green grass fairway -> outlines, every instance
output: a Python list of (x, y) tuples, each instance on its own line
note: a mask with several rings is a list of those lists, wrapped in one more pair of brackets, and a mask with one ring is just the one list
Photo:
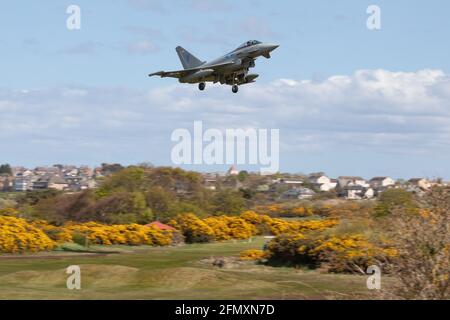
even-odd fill
[[(177, 247), (136, 247), (114, 246), (106, 248), (122, 252), (117, 254), (91, 254), (60, 252), (42, 253), (33, 255), (15, 256), (0, 255), (0, 299), (337, 299), (366, 297), (369, 293), (365, 286), (366, 280), (365, 276), (323, 274), (317, 271), (301, 270), (290, 268), (276, 268), (248, 263), (227, 268), (218, 268), (200, 260), (207, 258), (223, 256), (238, 256), (241, 250), (256, 248), (261, 248), (264, 242), (264, 238), (257, 238), (252, 242), (232, 242), (188, 245)], [(64, 270), (71, 265), (79, 265), (81, 269), (81, 290), (67, 290), (66, 285), (67, 275)]]

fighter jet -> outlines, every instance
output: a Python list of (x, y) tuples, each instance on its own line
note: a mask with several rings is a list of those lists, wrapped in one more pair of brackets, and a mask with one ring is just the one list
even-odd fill
[(255, 67), (255, 61), (258, 57), (262, 56), (268, 59), (271, 57), (270, 53), (280, 46), (278, 45), (265, 43), (255, 40), (251, 40), (244, 43), (234, 50), (223, 56), (209, 62), (200, 60), (180, 46), (175, 48), (184, 69), (180, 70), (167, 72), (161, 71), (149, 74), (150, 77), (155, 76), (177, 78), (180, 83), (198, 83), (199, 90), (203, 91), (206, 86), (206, 82), (210, 82), (231, 85), (233, 93), (237, 93), (239, 89), (239, 85), (253, 83), (259, 75), (249, 73), (249, 69)]

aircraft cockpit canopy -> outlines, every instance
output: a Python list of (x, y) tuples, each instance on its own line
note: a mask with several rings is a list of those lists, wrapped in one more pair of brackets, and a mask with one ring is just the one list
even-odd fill
[(252, 40), (248, 41), (244, 43), (235, 50), (237, 50), (250, 46), (258, 44), (261, 44), (262, 42), (255, 40)]

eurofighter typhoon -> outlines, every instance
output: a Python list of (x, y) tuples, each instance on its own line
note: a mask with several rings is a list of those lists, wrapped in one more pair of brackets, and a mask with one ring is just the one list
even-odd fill
[(175, 48), (184, 69), (175, 71), (160, 71), (148, 75), (151, 76), (159, 76), (162, 78), (168, 77), (175, 78), (181, 83), (189, 83), (191, 84), (198, 83), (199, 90), (203, 91), (206, 86), (206, 82), (220, 83), (232, 86), (232, 92), (237, 93), (240, 85), (246, 84), (254, 82), (259, 75), (255, 74), (249, 73), (250, 68), (255, 67), (255, 61), (258, 57), (262, 56), (268, 59), (271, 57), (271, 52), (275, 50), (280, 45), (264, 43), (256, 40), (252, 40), (246, 42), (231, 52), (217, 59), (208, 62), (200, 60), (183, 48), (179, 46)]

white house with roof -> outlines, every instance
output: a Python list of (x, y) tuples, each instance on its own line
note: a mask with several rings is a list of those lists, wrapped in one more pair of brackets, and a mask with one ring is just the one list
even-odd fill
[(428, 190), (432, 187), (432, 183), (428, 180), (424, 178), (413, 178), (408, 181), (409, 184), (413, 186), (416, 186), (423, 190)]
[(343, 188), (350, 185), (353, 186), (360, 186), (366, 188), (370, 187), (366, 180), (361, 177), (357, 176), (341, 176), (339, 177), (338, 178), (338, 183), (339, 187)]
[(335, 189), (337, 185), (337, 180), (333, 179), (330, 179), (329, 177), (322, 173), (313, 173), (308, 176), (308, 181), (318, 189), (321, 191), (329, 191)]
[(346, 199), (351, 200), (372, 199), (375, 195), (375, 191), (373, 188), (369, 187), (364, 187), (360, 185), (356, 185), (351, 183), (342, 189), (341, 194), (342, 197), (343, 195)]
[(375, 189), (390, 187), (395, 185), (395, 180), (389, 177), (373, 177), (369, 182), (370, 186)]
[(239, 172), (236, 167), (237, 166), (232, 165), (227, 172), (227, 175), (232, 176), (236, 176), (240, 173)]
[(313, 173), (308, 176), (308, 181), (313, 184), (329, 184), (331, 181), (331, 179), (324, 174), (322, 173)]
[(300, 187), (305, 183), (301, 180), (292, 180), (282, 179), (278, 182), (291, 188), (296, 188)]
[(315, 194), (316, 193), (312, 190), (308, 188), (301, 187), (299, 188), (295, 188), (285, 191), (281, 196), (282, 199), (308, 199), (312, 198)]

